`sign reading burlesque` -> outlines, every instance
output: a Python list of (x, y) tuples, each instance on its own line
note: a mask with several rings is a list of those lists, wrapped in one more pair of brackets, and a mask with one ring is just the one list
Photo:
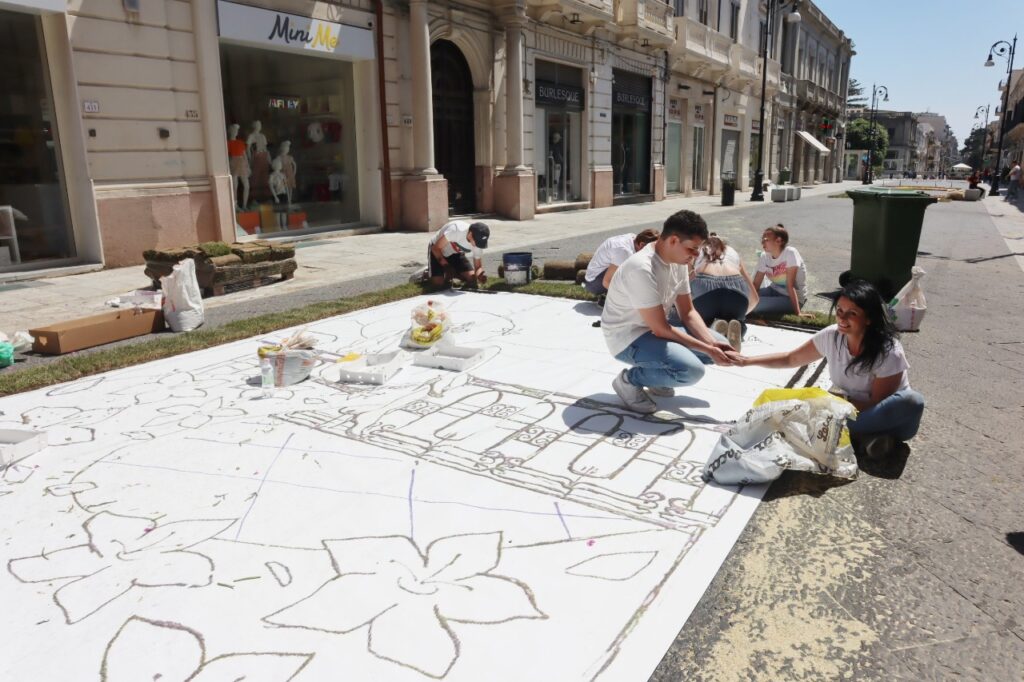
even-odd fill
[(536, 84), (536, 103), (541, 104), (549, 104), (560, 105), (570, 109), (582, 110), (585, 105), (585, 93), (583, 89), (578, 87), (553, 83), (549, 81), (538, 80)]

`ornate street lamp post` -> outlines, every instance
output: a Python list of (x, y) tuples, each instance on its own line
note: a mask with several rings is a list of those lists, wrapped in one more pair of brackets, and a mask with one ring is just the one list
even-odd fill
[(883, 95), (883, 101), (888, 101), (888, 91), (886, 86), (873, 84), (872, 89), (872, 96), (869, 120), (869, 127), (870, 143), (867, 166), (862, 184), (869, 185), (873, 182), (873, 168), (875, 145), (875, 122), (878, 104), (878, 96)]
[(1017, 36), (1014, 36), (1012, 44), (1004, 40), (998, 41), (991, 46), (987, 61), (984, 66), (989, 67), (994, 66), (993, 54), (1006, 58), (1008, 62), (1006, 89), (1004, 95), (1004, 101), (1001, 113), (999, 128), (999, 140), (993, 180), (989, 196), (997, 196), (999, 192), (999, 184), (1001, 172), (1002, 155), (1006, 114), (1011, 84)]
[[(765, 145), (765, 116), (767, 75), (770, 47), (774, 42), (774, 26), (776, 13), (780, 7), (788, 3), (778, 0), (767, 0), (766, 29), (761, 47), (762, 69), (762, 87), (761, 91), (758, 142), (758, 163), (750, 199), (752, 201), (764, 201), (763, 187), (764, 181), (763, 161)], [(786, 21), (793, 24), (799, 23), (802, 19), (798, 11), (801, 0), (795, 0), (793, 4), (793, 11), (786, 17)]]
[(988, 121), (990, 109), (990, 105), (986, 104), (986, 105), (977, 107), (974, 117), (977, 120), (981, 111), (985, 111), (981, 157), (981, 163), (982, 169), (984, 169), (987, 149), (988, 133)]

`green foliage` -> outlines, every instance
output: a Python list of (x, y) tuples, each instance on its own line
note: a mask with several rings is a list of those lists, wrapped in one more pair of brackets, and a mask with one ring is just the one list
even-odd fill
[(965, 160), (964, 162), (976, 169), (980, 169), (984, 167), (983, 150), (986, 134), (984, 128), (975, 128), (966, 140), (961, 152)]
[[(871, 126), (868, 120), (859, 118), (847, 125), (846, 134), (847, 144), (850, 149), (860, 149), (867, 150), (871, 149)], [(876, 121), (874, 127), (874, 164), (876, 168), (881, 166), (889, 148), (889, 139), (887, 130)]]
[(210, 257), (216, 257), (230, 254), (231, 252), (229, 245), (221, 241), (217, 241), (213, 242), (207, 242), (199, 244), (197, 248)]
[(848, 83), (847, 104), (847, 108), (852, 108), (867, 107), (868, 105), (863, 85), (856, 79), (850, 78)]

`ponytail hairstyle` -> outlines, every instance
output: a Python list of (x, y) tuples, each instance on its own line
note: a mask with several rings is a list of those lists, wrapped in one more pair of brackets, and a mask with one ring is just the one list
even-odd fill
[[(899, 334), (887, 312), (881, 296), (873, 284), (862, 279), (854, 279), (843, 286), (836, 297), (832, 307), (833, 316), (840, 297), (845, 297), (864, 311), (868, 323), (865, 332), (860, 354), (851, 360), (845, 370), (848, 375), (851, 370), (857, 369), (868, 372), (893, 350), (895, 343), (899, 339)], [(837, 336), (837, 343), (846, 343), (841, 334)]]
[(701, 247), (701, 251), (704, 258), (708, 263), (720, 262), (724, 257), (726, 249), (726, 242), (720, 237), (712, 231)]
[(789, 240), (788, 230), (780, 223), (777, 224), (765, 229), (766, 232), (770, 232), (773, 236), (781, 239), (783, 248), (787, 247)]

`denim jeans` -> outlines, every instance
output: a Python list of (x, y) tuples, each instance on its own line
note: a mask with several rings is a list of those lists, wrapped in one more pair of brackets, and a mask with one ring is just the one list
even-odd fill
[(747, 296), (731, 289), (714, 289), (693, 299), (693, 305), (702, 318), (706, 325), (710, 326), (716, 318), (727, 321), (736, 319), (742, 323), (744, 335), (746, 331), (745, 320), (749, 303)]
[(761, 287), (758, 292), (760, 297), (758, 304), (751, 312), (755, 314), (785, 314), (794, 312), (788, 293), (782, 292), (771, 286), (766, 287)]
[(861, 412), (856, 420), (849, 420), (848, 424), (851, 435), (859, 437), (888, 434), (900, 441), (907, 441), (913, 438), (918, 431), (925, 404), (923, 395), (911, 389), (905, 389), (896, 392), (881, 401), (876, 405)]
[(594, 280), (584, 280), (583, 287), (589, 292), (595, 295), (607, 294), (608, 290), (604, 287), (603, 282), (604, 277), (607, 271), (607, 268), (597, 275)]
[[(651, 332), (647, 332), (634, 341), (614, 358), (631, 366), (626, 372), (626, 378), (629, 383), (636, 386), (665, 387), (679, 387), (693, 385), (703, 377), (705, 372), (704, 365), (713, 364), (713, 360), (707, 354), (700, 351), (694, 351), (678, 343), (657, 337)], [(689, 333), (673, 311), (669, 318), (669, 323), (675, 327), (681, 327)], [(711, 330), (712, 336), (721, 343), (727, 343), (726, 338)]]

